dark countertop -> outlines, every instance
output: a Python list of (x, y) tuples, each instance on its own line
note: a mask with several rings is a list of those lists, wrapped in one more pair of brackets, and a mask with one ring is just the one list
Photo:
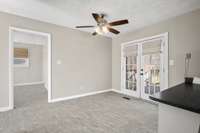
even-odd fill
[(150, 96), (150, 99), (158, 102), (166, 104), (180, 108), (200, 114), (200, 84), (192, 84), (190, 85), (183, 83), (182, 84), (172, 87), (166, 90), (154, 95), (155, 96)]

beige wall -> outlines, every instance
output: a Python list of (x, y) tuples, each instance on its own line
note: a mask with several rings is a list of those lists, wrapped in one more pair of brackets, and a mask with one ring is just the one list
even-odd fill
[(191, 73), (200, 76), (200, 10), (195, 11), (160, 23), (147, 27), (144, 28), (135, 32), (129, 33), (113, 39), (112, 46), (112, 88), (116, 89), (120, 89), (120, 76), (121, 78), (120, 71), (120, 52), (121, 46), (119, 45), (123, 42), (133, 41), (134, 40), (156, 35), (162, 33), (169, 32), (169, 59), (173, 59), (175, 64), (174, 65), (169, 67), (169, 86), (172, 86), (181, 82), (183, 82), (184, 76), (184, 63), (185, 53), (190, 52), (192, 52), (191, 69)]
[(35, 82), (42, 82), (43, 80), (43, 47), (42, 45), (30, 44), (14, 43), (14, 47), (21, 48), (28, 48), (29, 54), (29, 67), (14, 67), (14, 84), (32, 83)]
[[(1, 83), (0, 92), (0, 107), (7, 107), (9, 102), (9, 96), (8, 98), (9, 90), (9, 84), (8, 65), (9, 57), (8, 59), (9, 37), (8, 29), (10, 25), (11, 26), (19, 27), (38, 31), (50, 33), (52, 34), (52, 94), (53, 98), (60, 98), (89, 92), (103, 90), (111, 88), (111, 68), (112, 64), (111, 57), (112, 56), (111, 52), (112, 50), (111, 39), (104, 37), (98, 36), (94, 37), (87, 33), (55, 25), (29, 19), (4, 13), (0, 13), (0, 67), (1, 65), (0, 74), (0, 85)], [(57, 65), (56, 62), (59, 58), (62, 62), (62, 65)]]

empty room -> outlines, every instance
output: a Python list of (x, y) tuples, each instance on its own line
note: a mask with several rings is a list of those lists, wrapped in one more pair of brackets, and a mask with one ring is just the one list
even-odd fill
[(200, 0), (125, 0), (52, 0), (1, 0), (0, 3), (0, 74), (0, 133), (200, 133), (200, 36)]
[(11, 31), (11, 38), (12, 38), (10, 50), (13, 54), (13, 56), (11, 60), (14, 62), (11, 70), (13, 77), (14, 90), (12, 96), (15, 98), (11, 98), (15, 101), (13, 103), (14, 108), (22, 107), (31, 106), (35, 103), (45, 101), (48, 99), (48, 65), (48, 53), (48, 37), (43, 35), (41, 35), (43, 34), (38, 32), (32, 33), (34, 32), (27, 31), (20, 29), (13, 28), (9, 31)]

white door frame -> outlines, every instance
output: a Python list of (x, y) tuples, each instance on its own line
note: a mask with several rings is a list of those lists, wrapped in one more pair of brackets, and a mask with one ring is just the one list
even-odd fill
[[(140, 81), (138, 80), (140, 77), (140, 72), (139, 74), (140, 70), (139, 71), (140, 67), (140, 60), (139, 56), (138, 55), (137, 58), (137, 72), (136, 76), (137, 80), (136, 87), (136, 91), (129, 90), (125, 89), (126, 79), (125, 81), (126, 75), (126, 69), (125, 64), (126, 64), (125, 60), (126, 61), (124, 57), (124, 53), (123, 48), (127, 46), (122, 46), (121, 49), (121, 90), (123, 94), (124, 92), (124, 94), (138, 98), (140, 97), (140, 92), (138, 88), (139, 88), (140, 84), (141, 83), (137, 81)], [(135, 46), (137, 45), (138, 49), (137, 47), (137, 54), (139, 55), (140, 53), (140, 47), (138, 47), (139, 46), (138, 43), (134, 43), (131, 45), (128, 46)]]
[[(165, 42), (164, 38), (157, 38), (159, 39), (155, 39), (148, 41), (144, 42), (146, 43), (147, 42), (151, 42), (159, 40), (161, 41), (161, 47), (160, 52), (161, 50), (160, 57), (160, 72), (161, 70), (160, 77), (161, 77), (160, 82), (160, 87), (161, 91), (163, 90), (164, 86), (164, 84), (165, 78), (163, 74), (165, 74), (164, 69), (164, 59), (163, 59), (165, 51), (164, 53), (164, 50)], [(141, 89), (141, 98), (146, 100), (150, 100), (149, 98), (149, 94), (145, 94), (144, 91), (145, 91), (144, 84), (144, 78), (142, 75), (140, 78), (141, 84), (140, 82), (141, 87), (140, 85)], [(141, 66), (143, 67), (140, 67), (144, 70), (144, 64), (143, 60), (144, 62), (143, 57), (145, 55), (141, 54)], [(141, 43), (140, 47), (142, 48), (142, 47), (144, 43)], [(143, 53), (142, 51), (141, 53)], [(143, 52), (143, 49), (142, 50)]]
[(13, 32), (16, 31), (29, 33), (38, 35), (42, 36), (47, 37), (48, 41), (47, 43), (48, 49), (48, 89), (47, 87), (48, 93), (48, 102), (50, 103), (52, 100), (52, 88), (51, 84), (52, 78), (51, 70), (52, 66), (51, 67), (52, 61), (51, 62), (52, 55), (51, 51), (52, 49), (51, 34), (49, 33), (40, 32), (27, 29), (14, 27), (10, 26), (9, 29), (9, 109), (13, 109), (14, 107), (14, 80), (13, 75), (14, 77), (13, 64), (13, 51), (14, 45)]
[[(132, 46), (134, 45), (138, 45), (142, 43), (149, 42), (152, 40), (153, 41), (157, 40), (156, 39), (160, 40), (161, 38), (165, 43), (163, 49), (162, 49), (164, 53), (163, 52), (164, 60), (164, 64), (162, 64), (163, 66), (163, 70), (161, 71), (164, 71), (164, 79), (165, 79), (163, 84), (163, 88), (161, 88), (161, 92), (162, 91), (168, 88), (168, 67), (169, 69), (168, 64), (168, 46), (169, 40), (168, 35), (169, 33), (167, 32), (165, 33), (149, 37), (145, 37), (145, 38), (132, 41), (126, 42), (121, 44), (121, 89), (122, 93), (124, 93), (128, 95), (130, 95), (130, 94), (125, 92), (124, 85), (125, 80), (124, 63), (124, 57), (123, 59), (124, 51), (124, 47)], [(132, 95), (130, 96), (135, 96), (133, 95)], [(142, 89), (141, 87), (140, 89)], [(136, 97), (138, 97), (137, 95)]]

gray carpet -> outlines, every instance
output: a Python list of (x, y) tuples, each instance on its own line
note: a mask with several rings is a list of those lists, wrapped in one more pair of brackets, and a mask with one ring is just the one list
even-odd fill
[(67, 101), (50, 104), (47, 103), (47, 93), (43, 86), (27, 86), (25, 87), (19, 87), (15, 88), (15, 103), (16, 109), (5, 113), (0, 113), (0, 133), (157, 133), (157, 113), (158, 111), (157, 106), (143, 101), (132, 98), (130, 100), (122, 99), (123, 95), (112, 92), (105, 93), (81, 98)]

